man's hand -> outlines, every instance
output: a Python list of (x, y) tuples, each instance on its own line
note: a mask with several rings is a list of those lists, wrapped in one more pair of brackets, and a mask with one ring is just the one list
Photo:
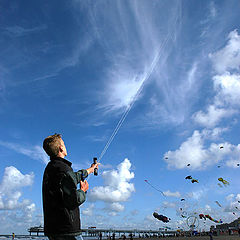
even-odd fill
[(85, 192), (89, 189), (89, 185), (87, 181), (86, 180), (84, 181), (80, 181), (80, 189)]
[(98, 166), (100, 163), (93, 164), (95, 163), (93, 163), (90, 168), (86, 169), (88, 173), (88, 175), (91, 173), (93, 173), (95, 168), (99, 169), (98, 168)]

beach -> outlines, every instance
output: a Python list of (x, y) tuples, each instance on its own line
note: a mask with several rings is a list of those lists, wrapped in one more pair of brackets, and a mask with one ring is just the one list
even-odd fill
[[(184, 239), (189, 240), (210, 240), (210, 237), (208, 236), (194, 236), (190, 237), (170, 237), (154, 238), (147, 238), (145, 239), (158, 240), (186, 240)], [(237, 235), (228, 236), (230, 235), (225, 235), (223, 236), (213, 236), (213, 240), (235, 240), (239, 239), (240, 240), (240, 237)], [(139, 238), (137, 240), (141, 240), (144, 238)], [(136, 239), (135, 237), (134, 240), (136, 240)]]

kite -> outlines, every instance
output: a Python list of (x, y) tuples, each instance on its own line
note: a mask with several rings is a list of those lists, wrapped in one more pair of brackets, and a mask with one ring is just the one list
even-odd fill
[(184, 197), (183, 199), (182, 197), (181, 201), (185, 201)]
[(168, 158), (169, 157), (165, 157), (166, 161)]
[(219, 168), (222, 166), (218, 165), (218, 169)]
[(191, 177), (193, 176), (188, 175), (190, 176), (185, 177), (185, 179), (190, 179), (192, 183), (197, 182), (198, 184), (198, 180), (193, 178)]
[(220, 220), (213, 219), (210, 215), (199, 214), (199, 218), (202, 219), (206, 220), (206, 218), (207, 218), (212, 221), (216, 223), (223, 223), (223, 222), (220, 218)]
[(239, 199), (238, 202), (239, 203), (240, 203)]
[(223, 183), (224, 186), (230, 185), (228, 184), (230, 183), (222, 178), (218, 178), (219, 181)]
[(199, 183), (197, 179), (192, 179), (191, 182), (194, 183), (194, 182)]
[(190, 166), (190, 164), (187, 164), (187, 166)]
[(214, 202), (220, 207), (222, 207), (220, 203), (217, 201)]
[(143, 180), (153, 188), (159, 192), (164, 196), (166, 195), (160, 190), (153, 186), (148, 180)]
[(223, 149), (225, 147), (221, 146), (220, 145), (220, 149)]
[(239, 162), (237, 165), (238, 166), (240, 166)]
[(169, 222), (170, 218), (169, 218), (165, 216), (157, 214), (159, 213), (154, 212), (153, 215), (154, 217), (161, 221), (165, 223)]
[(232, 213), (235, 215), (236, 215), (234, 212)]
[(206, 216), (205, 218), (204, 214), (199, 214), (199, 218), (202, 219), (206, 220)]

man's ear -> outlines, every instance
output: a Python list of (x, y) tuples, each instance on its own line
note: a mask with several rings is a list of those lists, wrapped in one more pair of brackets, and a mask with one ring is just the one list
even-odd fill
[(63, 152), (63, 147), (61, 146), (59, 146), (59, 152)]

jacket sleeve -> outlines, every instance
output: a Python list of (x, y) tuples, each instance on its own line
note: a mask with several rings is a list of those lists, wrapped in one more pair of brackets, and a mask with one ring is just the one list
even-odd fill
[(69, 209), (74, 209), (83, 203), (86, 199), (86, 193), (80, 189), (77, 190), (77, 185), (80, 181), (81, 180), (80, 177), (87, 177), (87, 171), (85, 170), (81, 170), (77, 172), (69, 171), (67, 172), (62, 179), (61, 184), (62, 193), (64, 205)]
[(88, 176), (88, 174), (87, 170), (84, 169), (80, 170), (76, 172), (73, 173), (76, 175), (77, 183), (80, 183), (80, 181), (84, 181)]

